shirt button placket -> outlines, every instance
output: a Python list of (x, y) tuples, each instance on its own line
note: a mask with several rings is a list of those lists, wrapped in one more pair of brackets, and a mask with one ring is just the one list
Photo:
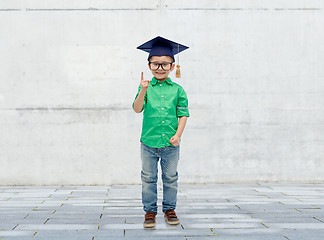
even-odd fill
[[(163, 92), (163, 88), (160, 90), (162, 90), (161, 93), (161, 98), (160, 98), (161, 100), (162, 112), (161, 116), (162, 120), (162, 124), (161, 128), (162, 132), (162, 138), (166, 137), (165, 136), (164, 129), (165, 131), (164, 124), (164, 120), (163, 120), (165, 115), (164, 108), (165, 103), (164, 101)], [(162, 87), (162, 84), (159, 85)]]

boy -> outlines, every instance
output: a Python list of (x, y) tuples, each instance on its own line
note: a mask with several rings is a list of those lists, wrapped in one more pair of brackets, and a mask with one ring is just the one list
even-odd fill
[(177, 167), (179, 158), (180, 142), (180, 138), (186, 125), (187, 117), (189, 117), (188, 104), (188, 100), (185, 92), (179, 84), (172, 82), (168, 76), (175, 66), (174, 61), (174, 55), (188, 48), (188, 47), (181, 45), (160, 37), (156, 37), (137, 48), (144, 51), (149, 52), (148, 63), (149, 68), (154, 76), (151, 81), (144, 79), (142, 71), (141, 80), (138, 92), (133, 103), (133, 108), (136, 113), (141, 113), (144, 109), (141, 139), (141, 151), (142, 169), (141, 173), (142, 187), (142, 201), (145, 214), (144, 228), (148, 228), (155, 227), (155, 217), (157, 213), (157, 181), (158, 161), (160, 160), (162, 173), (163, 189), (163, 207), (164, 217), (168, 224), (172, 225), (176, 225), (180, 222), (174, 210), (176, 206), (177, 194), (177, 184), (178, 176)]

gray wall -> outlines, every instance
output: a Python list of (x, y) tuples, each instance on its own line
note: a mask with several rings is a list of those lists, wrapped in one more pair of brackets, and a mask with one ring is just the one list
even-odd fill
[(0, 0), (0, 184), (125, 184), (140, 183), (140, 168), (139, 143), (142, 115), (134, 113), (131, 107), (143, 70), (145, 78), (152, 78), (146, 64), (147, 54), (135, 49), (138, 45), (158, 35), (180, 42), (191, 47), (180, 55), (182, 74), (181, 80), (176, 80), (172, 72), (171, 77), (182, 85), (188, 94), (191, 114), (182, 140), (179, 170), (181, 183), (278, 181), (301, 182), (315, 182), (324, 180), (324, 5), (324, 1), (310, 0), (251, 1), (245, 0), (200, 1), (168, 0), (118, 1), (80, 0), (76, 1), (42, 0)]

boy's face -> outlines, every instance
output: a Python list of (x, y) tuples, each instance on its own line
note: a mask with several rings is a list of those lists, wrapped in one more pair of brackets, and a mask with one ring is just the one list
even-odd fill
[(153, 56), (149, 59), (149, 63), (148, 65), (152, 73), (157, 80), (163, 81), (167, 79), (170, 72), (174, 70), (174, 68), (173, 59), (169, 56)]

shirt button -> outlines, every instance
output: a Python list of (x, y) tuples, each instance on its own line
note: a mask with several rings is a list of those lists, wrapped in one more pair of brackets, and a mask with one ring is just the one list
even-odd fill
[(161, 96), (162, 98), (164, 97), (162, 96)]
[(161, 109), (164, 110), (164, 108)]
[(161, 122), (164, 123), (164, 121)]
[(162, 84), (159, 85), (162, 86)]
[(165, 136), (165, 134), (162, 135)]

